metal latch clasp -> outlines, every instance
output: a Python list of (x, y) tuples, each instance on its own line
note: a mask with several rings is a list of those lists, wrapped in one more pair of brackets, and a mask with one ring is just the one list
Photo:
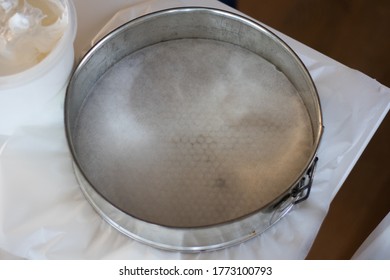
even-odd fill
[(313, 174), (314, 174), (318, 159), (318, 157), (315, 157), (310, 167), (307, 171), (306, 174), (300, 181), (291, 191), (291, 197), (296, 198), (293, 204), (297, 204), (304, 201), (305, 200), (309, 197), (312, 185), (313, 179)]
[(293, 207), (293, 206), (302, 202), (308, 198), (310, 194), (311, 189), (313, 180), (313, 177), (317, 163), (319, 157), (315, 157), (311, 165), (305, 174), (297, 184), (297, 185), (293, 187), (288, 195), (283, 199), (282, 199), (280, 203), (275, 206), (275, 209), (270, 219), (270, 225), (274, 224), (287, 214)]

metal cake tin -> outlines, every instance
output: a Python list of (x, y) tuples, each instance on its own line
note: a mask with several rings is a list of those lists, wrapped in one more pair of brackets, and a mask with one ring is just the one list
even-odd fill
[(192, 7), (165, 10), (143, 16), (127, 23), (108, 34), (87, 53), (75, 70), (68, 86), (65, 103), (65, 123), (68, 142), (74, 161), (75, 172), (85, 196), (98, 213), (111, 225), (129, 237), (157, 248), (186, 252), (196, 252), (223, 248), (242, 242), (263, 232), (279, 220), (295, 205), (308, 197), (317, 160), (316, 154), (323, 130), (320, 101), (314, 84), (306, 68), (294, 52), (277, 36), (261, 25), (239, 15), (216, 9)]

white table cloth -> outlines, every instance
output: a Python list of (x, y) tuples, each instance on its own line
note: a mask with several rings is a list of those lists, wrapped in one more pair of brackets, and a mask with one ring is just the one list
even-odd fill
[[(318, 90), (322, 105), (325, 129), (318, 153), (319, 160), (310, 197), (298, 206), (277, 224), (261, 235), (234, 247), (212, 252), (188, 254), (158, 250), (132, 240), (118, 232), (100, 218), (83, 196), (73, 173), (71, 157), (65, 136), (63, 120), (63, 105), (65, 89), (48, 99), (42, 99), (40, 111), (28, 116), (27, 121), (16, 128), (12, 134), (0, 131), (0, 258), (57, 259), (304, 259), (309, 251), (332, 200), (390, 108), (390, 89), (361, 73), (349, 68), (274, 30), (298, 54), (310, 72)], [(117, 16), (104, 29), (109, 29), (112, 25), (159, 9), (184, 6), (206, 6), (235, 11), (215, 0), (185, 1), (127, 0), (73, 0), (78, 14), (78, 33), (75, 44), (76, 58), (80, 57), (89, 47), (91, 41), (116, 12), (122, 9), (127, 9)], [(16, 107), (12, 116), (25, 113)]]

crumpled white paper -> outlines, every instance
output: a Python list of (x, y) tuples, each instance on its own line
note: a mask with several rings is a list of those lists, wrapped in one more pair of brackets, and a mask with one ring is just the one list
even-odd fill
[[(41, 111), (32, 116), (11, 135), (0, 133), (0, 248), (8, 258), (10, 253), (16, 257), (32, 259), (304, 259), (309, 250), (329, 207), (330, 203), (386, 114), (390, 107), (390, 89), (383, 86), (376, 81), (359, 72), (346, 67), (335, 61), (277, 32), (280, 37), (295, 50), (309, 70), (317, 87), (322, 105), (325, 129), (318, 153), (319, 160), (310, 197), (274, 226), (261, 235), (237, 246), (213, 252), (186, 254), (162, 251), (132, 240), (117, 231), (101, 219), (84, 198), (73, 173), (72, 161), (65, 136), (63, 121), (63, 105), (65, 90), (60, 91), (54, 98), (42, 101)], [(79, 17), (83, 17), (84, 9), (93, 2), (95, 9), (110, 9), (107, 7), (131, 7), (129, 18), (134, 17), (159, 9), (175, 6), (191, 5), (194, 1), (106, 1), (98, 5), (92, 0), (74, 0)], [(197, 5), (226, 8), (223, 4), (212, 0), (197, 1)], [(92, 23), (83, 18), (79, 20), (79, 25)], [(23, 114), (23, 112), (15, 108), (14, 115)], [(85, 34), (91, 41), (94, 34)], [(79, 27), (83, 30), (88, 30), (93, 27)]]

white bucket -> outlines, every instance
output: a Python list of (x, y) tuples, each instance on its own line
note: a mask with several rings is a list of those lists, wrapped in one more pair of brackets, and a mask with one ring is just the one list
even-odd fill
[(59, 0), (66, 8), (68, 19), (68, 23), (64, 33), (56, 45), (46, 57), (37, 64), (21, 72), (15, 74), (4, 76), (0, 76), (0, 135), (10, 135), (19, 127), (25, 124), (34, 114), (38, 113), (44, 104), (58, 94), (67, 85), (74, 63), (74, 51), (73, 44), (77, 29), (77, 21), (76, 12), (72, 0)]

